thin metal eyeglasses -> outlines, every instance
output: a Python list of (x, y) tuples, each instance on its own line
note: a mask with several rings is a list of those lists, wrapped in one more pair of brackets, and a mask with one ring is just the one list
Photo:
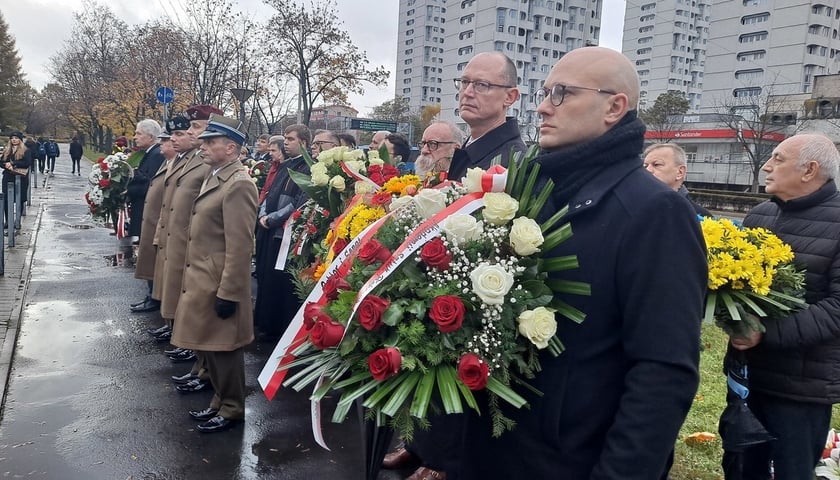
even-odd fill
[(329, 144), (335, 146), (337, 145), (337, 143), (329, 141), (317, 141), (312, 143), (314, 146), (318, 146), (318, 148), (323, 149), (323, 145), (325, 144)]
[(548, 97), (552, 105), (556, 107), (562, 106), (568, 88), (586, 90), (609, 95), (616, 95), (617, 92), (603, 89), (570, 85), (567, 85), (556, 83), (551, 88), (541, 87), (534, 94), (534, 103), (538, 105), (542, 102), (544, 98)]
[(419, 148), (423, 149), (422, 148), (427, 145), (430, 151), (436, 151), (440, 145), (453, 144), (457, 142), (451, 141), (445, 142), (439, 141), (432, 140), (428, 141), (421, 141), (419, 144)]
[(483, 94), (487, 93), (492, 88), (514, 88), (513, 86), (496, 84), (483, 81), (476, 81), (458, 78), (453, 79), (455, 87), (460, 91), (465, 91), (471, 83), (476, 93)]

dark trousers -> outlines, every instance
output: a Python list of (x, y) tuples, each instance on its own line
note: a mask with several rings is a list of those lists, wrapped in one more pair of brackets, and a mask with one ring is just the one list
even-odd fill
[(210, 408), (218, 410), (218, 415), (231, 420), (244, 420), (245, 408), (245, 381), (244, 350), (240, 348), (233, 351), (202, 351), (211, 383), (214, 388), (215, 392), (210, 404)]
[(72, 173), (80, 173), (80, 158), (71, 158), (72, 162)]
[(55, 168), (55, 163), (56, 157), (52, 156), (47, 158), (47, 168), (51, 171), (49, 172), (53, 172)]
[[(6, 217), (7, 215), (9, 202), (14, 202), (14, 188), (10, 189), (8, 187), (8, 183), (14, 183), (14, 176), (8, 175), (4, 175), (2, 179), (2, 192), (4, 201), (3, 204), (3, 212), (4, 226), (7, 226), (11, 222)], [(21, 187), (20, 194), (21, 204), (26, 202), (28, 187), (28, 175), (21, 176)]]
[(38, 158), (38, 169), (40, 173), (43, 173), (45, 168), (45, 166), (46, 158)]
[[(752, 391), (746, 401), (756, 417), (777, 440), (747, 448), (743, 453), (725, 452), (723, 458), (724, 471), (727, 472), (727, 479), (736, 478), (747, 480), (771, 480), (770, 465), (772, 461), (775, 479), (786, 480), (813, 480), (815, 467), (821, 456), (831, 421), (831, 405), (792, 401)], [(728, 474), (731, 470), (736, 470), (739, 462), (743, 471), (741, 478)]]
[(437, 471), (446, 472), (448, 480), (460, 478), (460, 469), (462, 462), (461, 454), (466, 425), (466, 417), (462, 414), (435, 414), (430, 411), (427, 417), (431, 425), (428, 430), (415, 429), (413, 441), (406, 444), (406, 449), (414, 455), (422, 459), (422, 465)]

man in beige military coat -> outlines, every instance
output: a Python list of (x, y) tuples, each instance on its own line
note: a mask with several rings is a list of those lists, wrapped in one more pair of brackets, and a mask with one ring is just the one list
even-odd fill
[(244, 419), (245, 385), (244, 347), (253, 341), (250, 262), (253, 243), (253, 226), (256, 221), (258, 193), (256, 187), (238, 160), (239, 149), (245, 140), (241, 122), (218, 115), (212, 115), (204, 133), (198, 136), (202, 139), (201, 156), (210, 169), (191, 210), (187, 251), (180, 299), (176, 313), (172, 341), (174, 345), (200, 352), (205, 361), (215, 393), (208, 408), (188, 412), (193, 418), (203, 422), (196, 428), (203, 433), (223, 431)]

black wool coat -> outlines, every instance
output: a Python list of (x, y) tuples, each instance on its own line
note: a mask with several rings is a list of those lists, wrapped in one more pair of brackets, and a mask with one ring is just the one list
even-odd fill
[(165, 159), (160, 150), (160, 146), (156, 144), (147, 151), (134, 171), (134, 174), (127, 186), (127, 197), (130, 209), (130, 222), (129, 235), (140, 237), (145, 199), (151, 179), (160, 168)]
[(526, 147), (522, 140), (517, 120), (513, 117), (507, 117), (505, 123), (487, 133), (464, 148), (456, 149), (451, 162), (447, 177), (453, 180), (458, 181), (465, 176), (468, 168), (489, 168), (493, 159), (501, 155), (501, 165), (506, 166), (513, 152), (520, 152), (524, 154)]

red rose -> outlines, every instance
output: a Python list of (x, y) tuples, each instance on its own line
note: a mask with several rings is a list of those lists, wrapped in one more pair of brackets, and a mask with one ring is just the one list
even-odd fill
[(326, 281), (323, 287), (323, 292), (328, 301), (332, 301), (338, 298), (339, 295), (339, 291), (343, 291), (352, 290), (349, 284), (341, 275), (334, 274)]
[(98, 184), (100, 188), (107, 188), (110, 184), (110, 180), (108, 179), (100, 179), (99, 183)]
[(432, 301), (429, 316), (438, 326), (440, 331), (444, 333), (450, 333), (459, 329), (462, 325), (465, 313), (465, 308), (463, 303), (458, 296), (450, 295), (442, 295), (437, 297)]
[(386, 182), (392, 178), (399, 176), (399, 170), (394, 166), (389, 164), (383, 165), (383, 177)]
[(402, 360), (400, 352), (397, 348), (388, 347), (376, 351), (371, 354), (368, 359), (368, 364), (372, 375), (376, 380), (381, 381), (398, 373)]
[(336, 239), (332, 246), (333, 253), (337, 255), (339, 253), (346, 247), (348, 243), (349, 243), (347, 239), (341, 238), (337, 239)]
[(317, 233), (317, 228), (316, 226), (312, 224), (308, 224), (306, 227), (307, 231), (309, 234), (313, 234)]
[(310, 339), (315, 347), (322, 350), (339, 344), (344, 333), (344, 326), (327, 318), (322, 317), (316, 321), (310, 333)]
[(471, 353), (467, 353), (460, 358), (458, 365), (458, 378), (471, 390), (480, 390), (485, 389), (489, 372), (488, 365), (476, 355)]
[(372, 195), (371, 203), (374, 205), (381, 206), (388, 205), (391, 200), (391, 194), (387, 192), (383, 192)]
[(382, 186), (385, 182), (386, 181), (381, 173), (371, 173), (373, 174), (369, 174), (369, 178), (375, 183), (380, 186)]
[(311, 329), (318, 320), (323, 319), (329, 321), (332, 319), (323, 310), (323, 306), (313, 302), (306, 303), (304, 310), (304, 316), (303, 321), (304, 325), (307, 329)]
[(379, 165), (373, 165), (368, 167), (368, 173), (369, 175), (376, 174), (381, 174), (382, 172), (382, 167)]
[(370, 331), (376, 330), (382, 326), (382, 314), (390, 305), (390, 300), (372, 295), (368, 295), (359, 306), (358, 313), (359, 321), (363, 328)]
[(363, 245), (359, 251), (358, 256), (359, 260), (368, 265), (378, 261), (383, 262), (391, 256), (391, 252), (377, 240), (373, 239)]
[(295, 210), (292, 214), (292, 218), (293, 220), (297, 220), (301, 215), (301, 214), (300, 210)]
[(436, 268), (443, 271), (448, 269), (451, 261), (451, 255), (448, 251), (443, 241), (440, 237), (435, 237), (421, 248), (421, 260), (430, 267)]

